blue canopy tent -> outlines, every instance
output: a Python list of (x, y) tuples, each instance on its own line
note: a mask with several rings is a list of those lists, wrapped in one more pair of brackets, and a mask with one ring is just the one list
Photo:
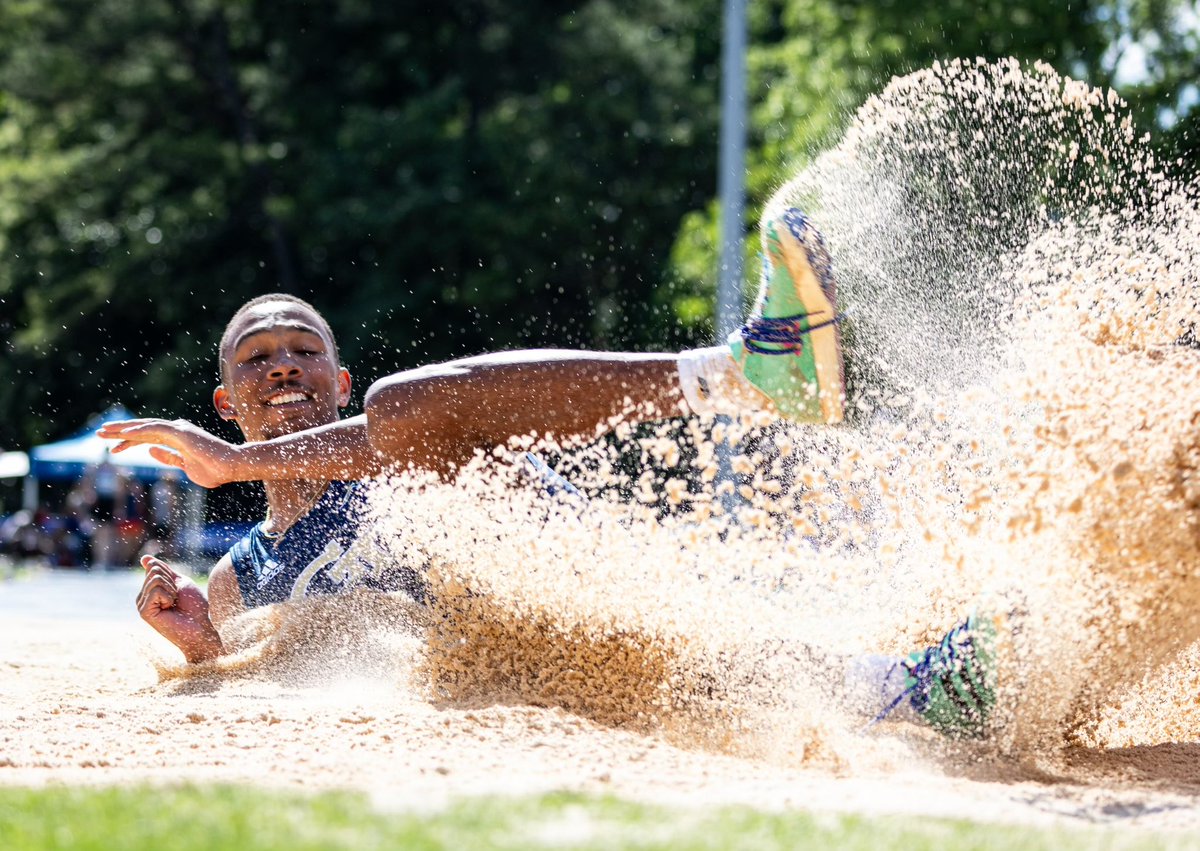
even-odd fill
[(109, 451), (116, 443), (96, 437), (95, 431), (104, 423), (135, 418), (133, 414), (122, 406), (114, 406), (102, 414), (92, 418), (84, 429), (63, 440), (33, 448), (29, 454), (31, 476), (38, 481), (78, 480), (89, 469), (107, 460), (115, 466), (128, 470), (131, 475), (146, 483), (157, 481), (167, 470), (175, 470), (183, 483), (187, 479), (174, 468), (154, 460), (146, 447), (136, 447), (114, 455)]

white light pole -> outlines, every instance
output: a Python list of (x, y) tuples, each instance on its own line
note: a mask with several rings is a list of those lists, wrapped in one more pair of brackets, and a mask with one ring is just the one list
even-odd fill
[[(746, 125), (745, 59), (747, 39), (746, 0), (725, 0), (721, 89), (721, 113), (718, 184), (719, 204), (719, 248), (716, 314), (717, 343), (721, 344), (741, 323), (742, 303), (741, 294), (743, 219), (745, 171)], [(730, 460), (738, 447), (725, 440), (717, 446), (718, 482), (737, 482)], [(720, 500), (726, 511), (733, 512), (741, 501), (735, 490)]]
[(716, 326), (719, 343), (741, 324), (741, 293), (743, 218), (745, 173), (746, 125), (745, 59), (747, 39), (746, 0), (725, 0), (721, 98), (721, 114), (718, 185), (719, 201), (719, 253), (717, 285)]

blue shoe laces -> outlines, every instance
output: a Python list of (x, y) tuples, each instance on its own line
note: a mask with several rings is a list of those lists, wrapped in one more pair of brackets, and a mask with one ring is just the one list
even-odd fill
[[(774, 318), (762, 317), (752, 317), (739, 329), (746, 349), (757, 354), (768, 355), (802, 354), (803, 350), (803, 336), (812, 332), (841, 322), (848, 313), (842, 312), (827, 320), (811, 325), (806, 328), (802, 327), (802, 320), (808, 319), (811, 314), (803, 313), (791, 316)], [(763, 347), (763, 343), (785, 346), (781, 349), (770, 349)]]
[[(917, 713), (923, 715), (928, 706), (931, 682), (936, 673), (935, 666), (942, 670), (953, 670), (957, 668), (960, 652), (967, 658), (974, 656), (974, 645), (969, 619), (950, 630), (939, 644), (926, 648), (919, 659), (913, 663), (903, 659), (889, 670), (888, 676), (899, 667), (903, 667), (915, 682), (905, 689), (868, 724), (868, 729), (882, 721), (907, 698)], [(946, 689), (948, 697), (957, 703), (959, 699), (952, 689)], [(957, 642), (953, 640), (964, 632), (968, 634), (965, 641)], [(971, 712), (970, 707), (962, 706), (963, 711)]]

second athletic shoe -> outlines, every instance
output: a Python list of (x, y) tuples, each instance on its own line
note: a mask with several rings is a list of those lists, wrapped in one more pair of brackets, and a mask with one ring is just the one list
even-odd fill
[(823, 237), (801, 211), (791, 208), (763, 226), (765, 261), (764, 282), (748, 322), (728, 338), (731, 354), (745, 378), (767, 396), (782, 416), (801, 423), (837, 423), (843, 420), (844, 392), (842, 355), (838, 323), (843, 319), (836, 306), (836, 286), (830, 256)]
[(979, 737), (985, 734), (990, 716), (996, 702), (997, 678), (997, 625), (994, 617), (972, 613), (967, 619), (950, 630), (939, 644), (911, 654), (899, 664), (906, 674), (905, 689), (893, 707), (906, 698), (921, 718), (938, 732), (951, 737)]

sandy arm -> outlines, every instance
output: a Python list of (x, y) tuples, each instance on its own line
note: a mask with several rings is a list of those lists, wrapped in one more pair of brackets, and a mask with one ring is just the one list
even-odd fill
[(677, 412), (680, 399), (674, 356), (541, 350), (487, 355), (398, 373), (375, 382), (366, 394), (364, 415), (260, 442), (233, 445), (186, 421), (136, 420), (105, 424), (98, 435), (119, 441), (113, 452), (147, 444), (154, 459), (179, 467), (196, 483), (210, 488), (233, 481), (270, 480), (356, 480), (374, 476), (392, 467), (409, 465), (445, 474), (469, 460), (477, 449), (495, 445), (514, 435), (548, 431), (561, 438), (590, 437), (615, 417), (628, 416), (631, 399), (648, 406), (654, 418)]

